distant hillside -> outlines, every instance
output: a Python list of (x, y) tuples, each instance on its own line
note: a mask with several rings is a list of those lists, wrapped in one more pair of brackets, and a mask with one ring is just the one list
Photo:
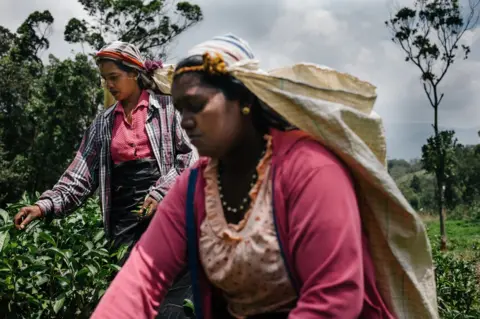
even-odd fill
[(388, 161), (388, 169), (390, 174), (397, 184), (397, 185), (414, 209), (422, 211), (431, 209), (434, 205), (434, 177), (426, 172), (423, 168), (421, 162), (417, 159), (409, 161), (394, 159)]
[[(468, 209), (476, 205), (480, 205), (480, 145), (475, 145), (465, 146), (459, 145), (455, 151), (454, 162), (450, 177), (446, 180), (445, 198), (445, 202), (450, 213), (457, 208), (464, 208)], [(433, 175), (428, 173), (423, 169), (421, 161), (417, 159), (409, 161), (401, 159), (393, 159), (388, 161), (388, 170), (402, 192), (413, 208), (419, 211), (434, 211), (436, 206), (435, 201), (435, 179)]]

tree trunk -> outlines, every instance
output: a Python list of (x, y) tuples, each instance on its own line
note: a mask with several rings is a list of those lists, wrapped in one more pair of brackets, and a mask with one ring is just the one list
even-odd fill
[(444, 170), (445, 158), (444, 151), (439, 140), (438, 117), (438, 102), (437, 95), (435, 89), (435, 97), (436, 107), (434, 107), (434, 128), (437, 152), (437, 160), (436, 179), (437, 185), (436, 190), (437, 208), (437, 212), (439, 216), (440, 224), (440, 251), (447, 251), (447, 239), (445, 223), (444, 200)]
[(439, 215), (440, 225), (440, 250), (442, 251), (446, 251), (447, 249), (447, 239), (445, 223), (445, 213), (444, 209), (443, 192), (443, 181), (441, 177), (437, 175), (437, 211)]

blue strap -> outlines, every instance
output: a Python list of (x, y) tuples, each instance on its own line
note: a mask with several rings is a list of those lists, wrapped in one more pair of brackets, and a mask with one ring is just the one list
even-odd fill
[(186, 227), (187, 243), (188, 265), (191, 277), (193, 294), (193, 300), (196, 319), (203, 319), (203, 314), (199, 283), (197, 262), (198, 260), (197, 231), (194, 208), (194, 199), (197, 177), (198, 173), (198, 169), (192, 169), (189, 178), (187, 191), (186, 214)]
[(276, 235), (279, 246), (282, 259), (289, 278), (296, 292), (298, 298), (300, 295), (300, 290), (298, 282), (293, 274), (286, 257), (284, 246), (284, 244), (281, 239), (279, 229), (278, 223), (277, 212), (275, 208), (275, 165), (271, 165), (272, 175), (272, 188), (271, 192), (272, 202), (272, 208)]

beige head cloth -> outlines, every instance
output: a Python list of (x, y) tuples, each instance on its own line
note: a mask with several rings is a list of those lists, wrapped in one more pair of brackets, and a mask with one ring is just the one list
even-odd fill
[[(155, 91), (159, 91), (164, 94), (170, 94), (170, 83), (168, 75), (172, 72), (174, 67), (171, 65), (165, 65), (160, 61), (153, 61), (145, 60), (136, 46), (130, 43), (119, 41), (114, 41), (104, 47), (96, 53), (96, 59), (106, 60), (105, 59), (116, 61), (130, 68), (137, 70), (139, 76), (147, 87), (147, 89), (151, 89)], [(105, 86), (103, 79), (102, 81), (102, 85), (104, 89), (104, 106), (108, 107), (114, 104), (115, 100), (114, 98)]]
[(382, 296), (389, 307), (399, 318), (439, 318), (438, 312), (434, 270), (430, 244), (422, 221), (406, 200), (386, 169), (386, 142), (381, 118), (372, 110), (376, 99), (375, 87), (350, 75), (313, 64), (298, 64), (266, 72), (260, 70), (255, 60), (248, 59), (232, 62), (221, 45), (215, 46), (210, 39), (207, 45), (197, 45), (191, 53), (200, 54), (220, 55), (226, 57), (226, 71), (239, 80), (260, 99), (298, 128), (309, 133), (332, 151), (346, 163), (355, 178), (362, 222), (368, 237), (370, 250), (374, 262), (378, 287)]

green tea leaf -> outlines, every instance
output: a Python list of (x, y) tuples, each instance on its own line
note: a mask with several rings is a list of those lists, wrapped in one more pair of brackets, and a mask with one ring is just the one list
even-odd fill
[(121, 270), (121, 267), (115, 264), (110, 264), (110, 267), (117, 271), (117, 272)]
[(4, 222), (4, 224), (8, 224), (10, 220), (10, 218), (8, 212), (0, 208), (0, 218), (1, 216)]
[(39, 272), (48, 269), (48, 267), (44, 264), (37, 263), (29, 266), (25, 269), (25, 272), (29, 273), (30, 272)]
[(40, 286), (41, 286), (49, 281), (48, 277), (46, 276), (39, 276), (36, 282), (37, 285)]
[(103, 257), (109, 257), (109, 254), (107, 250), (105, 249), (98, 249), (94, 251), (93, 252), (97, 255)]
[(195, 312), (194, 305), (192, 301), (188, 299), (184, 299), (183, 304), (184, 311), (188, 318), (189, 316), (190, 318), (195, 316)]
[(79, 271), (77, 272), (76, 277), (76, 278), (80, 278), (84, 276), (89, 273), (89, 269), (86, 267), (83, 268)]
[(94, 240), (93, 238), (94, 243), (96, 243), (103, 238), (104, 238), (105, 233), (104, 230), (100, 230), (94, 237)]
[(44, 232), (42, 232), (39, 234), (39, 238), (40, 238), (45, 240), (51, 244), (55, 247), (57, 246), (57, 245), (53, 237), (50, 235)]
[(98, 270), (96, 267), (90, 264), (87, 264), (86, 266), (93, 275), (97, 274)]
[(90, 241), (84, 243), (86, 247), (90, 250), (92, 250), (94, 247), (93, 243)]
[(5, 231), (2, 233), (0, 233), (0, 252), (4, 251), (3, 250), (8, 244), (10, 238), (10, 234), (9, 231)]
[(98, 294), (97, 298), (100, 299), (105, 293), (105, 289), (101, 289), (98, 293)]
[(53, 309), (56, 315), (60, 311), (64, 304), (65, 300), (65, 296), (63, 293), (55, 302), (53, 306)]
[(7, 225), (1, 226), (0, 228), (0, 232), (7, 231), (13, 228), (11, 227), (14, 225), (9, 224)]
[(35, 229), (40, 222), (41, 224), (41, 221), (39, 220), (35, 220), (29, 224), (26, 228), (25, 231), (26, 233), (30, 233), (33, 229)]
[(66, 286), (70, 284), (70, 280), (66, 277), (60, 276), (55, 276), (55, 279), (59, 281), (61, 286)]
[(119, 261), (122, 260), (128, 251), (128, 245), (122, 245), (119, 249), (117, 253), (117, 258)]
[(48, 251), (56, 253), (55, 254), (60, 256), (64, 258), (65, 260), (66, 258), (66, 256), (64, 252), (59, 249), (55, 247), (50, 247), (46, 250)]
[(36, 306), (40, 306), (41, 304), (41, 302), (36, 298), (31, 295), (28, 295), (26, 298), (28, 302)]

